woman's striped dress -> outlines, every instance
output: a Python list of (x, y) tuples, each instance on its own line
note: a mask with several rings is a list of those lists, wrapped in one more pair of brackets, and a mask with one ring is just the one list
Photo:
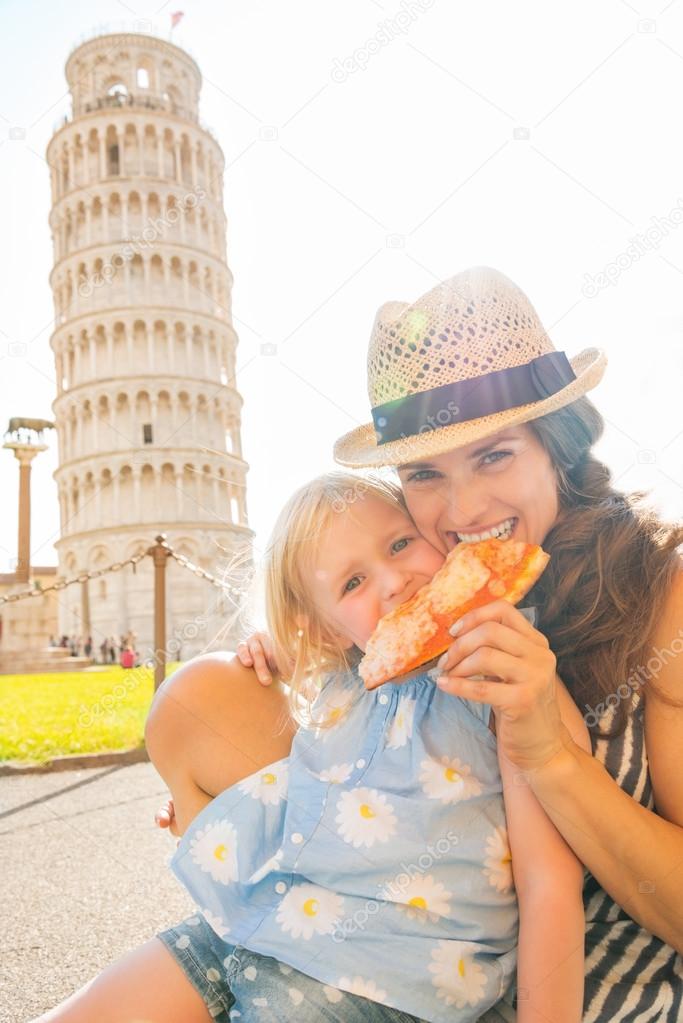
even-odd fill
[[(683, 959), (674, 949), (646, 931), (615, 903), (590, 873), (586, 872), (584, 883), (584, 903), (586, 918), (586, 973), (583, 1023), (644, 1023), (649, 1020), (661, 1023), (681, 1023), (683, 1019)], [(644, 736), (644, 702), (637, 692), (627, 727), (622, 735), (612, 740), (597, 739), (591, 734), (593, 753), (623, 790), (651, 811), (654, 803)], [(603, 729), (610, 726), (615, 710), (610, 707), (601, 720)]]

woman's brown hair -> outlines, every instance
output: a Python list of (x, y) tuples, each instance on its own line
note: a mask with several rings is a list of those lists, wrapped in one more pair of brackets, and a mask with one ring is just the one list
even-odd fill
[(557, 670), (593, 730), (604, 707), (617, 707), (610, 731), (595, 730), (596, 735), (612, 739), (624, 732), (636, 690), (645, 696), (650, 688), (667, 704), (680, 706), (657, 687), (655, 671), (643, 673), (652, 652), (655, 628), (676, 575), (683, 565), (677, 549), (683, 542), (683, 522), (665, 522), (645, 500), (651, 491), (620, 492), (613, 487), (610, 470), (590, 452), (605, 430), (605, 421), (595, 406), (585, 397), (528, 423), (554, 463), (558, 481), (559, 514), (542, 547), (552, 556), (545, 571), (524, 601), (538, 606), (538, 628), (545, 634), (557, 659)]

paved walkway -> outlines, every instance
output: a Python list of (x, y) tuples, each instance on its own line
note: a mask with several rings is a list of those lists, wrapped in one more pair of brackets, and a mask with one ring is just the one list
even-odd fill
[(177, 841), (154, 825), (154, 812), (168, 794), (164, 783), (150, 763), (0, 778), (0, 1023), (24, 1023), (58, 1003), (116, 958), (192, 911), (191, 901), (167, 866)]

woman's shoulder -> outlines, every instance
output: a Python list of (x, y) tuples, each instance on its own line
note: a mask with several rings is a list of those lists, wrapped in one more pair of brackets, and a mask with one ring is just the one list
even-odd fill
[(195, 710), (210, 700), (213, 705), (228, 696), (228, 688), (231, 684), (248, 680), (254, 684), (258, 684), (253, 668), (247, 668), (242, 664), (237, 656), (229, 652), (215, 651), (196, 656), (183, 664), (170, 675), (165, 680), (156, 692), (150, 713), (154, 712), (160, 706), (174, 700), (179, 701), (189, 710)]
[(648, 662), (648, 671), (653, 660), (657, 665), (657, 670), (652, 672), (652, 678), (642, 691), (645, 696), (645, 735), (649, 771), (652, 781), (654, 800), (659, 815), (683, 827), (683, 787), (679, 768), (680, 750), (683, 743), (683, 690), (677, 657), (683, 650), (683, 571), (678, 570), (675, 574), (653, 637), (653, 655)]
[(194, 657), (179, 667), (164, 681), (155, 694), (149, 712), (146, 729), (151, 730), (162, 726), (166, 728), (176, 722), (179, 729), (192, 727), (192, 722), (219, 718), (235, 709), (235, 702), (248, 704), (256, 714), (263, 701), (283, 700), (281, 684), (276, 678), (269, 686), (263, 686), (259, 681), (253, 667), (246, 668), (232, 652), (215, 651)]
[(655, 696), (659, 692), (677, 700), (682, 696), (680, 680), (680, 672), (674, 655), (680, 651), (683, 640), (683, 553), (679, 558), (679, 565), (665, 598), (661, 612), (658, 617), (652, 643), (661, 653), (666, 653), (670, 656), (656, 676), (657, 685), (652, 688)]

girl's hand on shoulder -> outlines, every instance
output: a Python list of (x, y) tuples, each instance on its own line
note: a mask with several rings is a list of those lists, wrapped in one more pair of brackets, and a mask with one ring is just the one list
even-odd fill
[[(501, 599), (472, 610), (461, 617), (454, 642), (438, 664), (441, 675), (436, 683), (443, 691), (492, 706), (495, 714), (497, 742), (507, 757), (521, 770), (539, 769), (572, 740), (561, 720), (556, 687), (556, 659), (545, 636), (533, 626), (515, 606)], [(471, 675), (485, 675), (487, 680), (472, 680)]]
[(255, 632), (245, 640), (237, 644), (236, 652), (239, 659), (245, 667), (254, 667), (255, 671), (260, 682), (264, 685), (269, 685), (272, 681), (272, 672), (278, 672), (278, 667), (275, 661), (272, 643), (268, 634), (263, 632)]

